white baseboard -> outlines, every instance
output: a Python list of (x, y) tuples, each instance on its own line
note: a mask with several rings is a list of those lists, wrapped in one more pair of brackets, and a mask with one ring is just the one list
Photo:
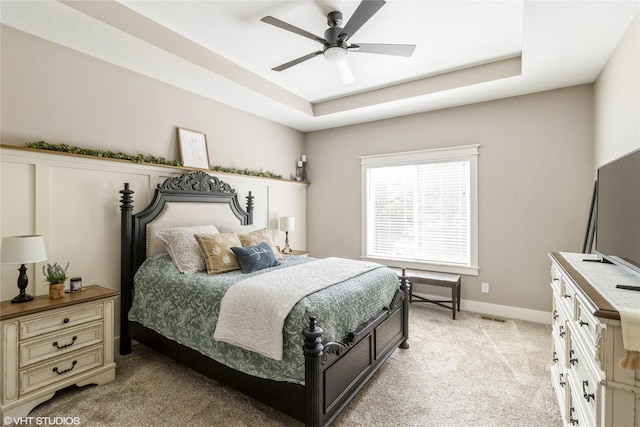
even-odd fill
[[(460, 307), (462, 311), (468, 311), (497, 317), (522, 320), (545, 324), (551, 324), (552, 316), (550, 312), (541, 311), (501, 305), (461, 299)], [(416, 292), (415, 296), (422, 296), (428, 299), (439, 300), (448, 298), (441, 295), (432, 295)]]

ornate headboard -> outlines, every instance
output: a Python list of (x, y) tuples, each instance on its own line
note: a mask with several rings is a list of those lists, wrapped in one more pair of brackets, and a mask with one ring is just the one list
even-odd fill
[(155, 236), (155, 232), (162, 228), (196, 225), (231, 223), (237, 221), (242, 225), (253, 224), (253, 197), (250, 191), (247, 197), (246, 209), (242, 208), (238, 200), (238, 195), (230, 185), (202, 171), (185, 173), (178, 177), (167, 179), (156, 188), (153, 199), (147, 207), (137, 214), (133, 214), (133, 191), (126, 182), (121, 192), (121, 327), (121, 352), (123, 345), (131, 345), (128, 336), (128, 313), (132, 303), (134, 286), (133, 279), (136, 272), (148, 256), (164, 251), (164, 247)]

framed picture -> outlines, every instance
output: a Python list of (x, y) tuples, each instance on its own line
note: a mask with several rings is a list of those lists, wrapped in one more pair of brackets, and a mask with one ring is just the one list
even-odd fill
[(182, 128), (178, 128), (178, 138), (180, 153), (180, 159), (185, 167), (190, 167), (204, 169), (210, 169), (207, 144), (206, 139), (206, 135), (203, 133)]

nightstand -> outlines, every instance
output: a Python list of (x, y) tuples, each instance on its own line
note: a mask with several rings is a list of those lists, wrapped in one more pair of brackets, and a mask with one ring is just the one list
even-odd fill
[(64, 298), (50, 299), (48, 295), (38, 296), (32, 301), (14, 305), (7, 301), (0, 302), (0, 370), (2, 381), (0, 400), (2, 417), (26, 417), (35, 406), (53, 397), (56, 391), (71, 385), (103, 384), (115, 379), (114, 344), (114, 305), (118, 292), (97, 285), (85, 286), (82, 292), (66, 294)]
[(310, 254), (310, 252), (302, 250), (292, 250), (292, 252), (282, 252), (283, 255), (290, 255), (305, 256), (309, 256)]

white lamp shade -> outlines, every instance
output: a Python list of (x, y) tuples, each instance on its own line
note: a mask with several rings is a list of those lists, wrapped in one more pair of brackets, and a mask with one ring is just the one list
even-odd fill
[(25, 235), (21, 236), (4, 237), (2, 241), (1, 260), (2, 264), (25, 264), (44, 261), (47, 260), (46, 250), (43, 236), (39, 235)]
[(279, 220), (279, 227), (281, 231), (289, 232), (294, 231), (295, 231), (295, 217), (290, 216), (288, 217), (280, 217)]

